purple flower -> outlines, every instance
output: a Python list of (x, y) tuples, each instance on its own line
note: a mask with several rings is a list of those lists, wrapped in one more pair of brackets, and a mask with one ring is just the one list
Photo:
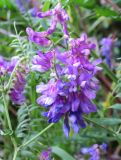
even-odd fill
[[(94, 44), (88, 41), (86, 36), (84, 36), (84, 38), (77, 39), (73, 41), (70, 46), (70, 50), (65, 52), (61, 53), (57, 50), (52, 51), (55, 59), (53, 63), (55, 63), (54, 65), (50, 65), (50, 58), (48, 62), (48, 57), (50, 57), (46, 54), (40, 56), (43, 57), (43, 63), (45, 64), (42, 64), (42, 60), (38, 61), (40, 57), (36, 57), (36, 64), (40, 66), (35, 70), (39, 71), (39, 67), (40, 67), (40, 73), (43, 67), (45, 67), (46, 68), (42, 70), (45, 71), (54, 67), (55, 73), (57, 75), (46, 84), (41, 84), (37, 86), (37, 92), (41, 94), (39, 98), (37, 99), (37, 103), (48, 108), (49, 111), (43, 113), (44, 116), (48, 118), (48, 122), (51, 123), (55, 123), (59, 121), (63, 116), (64, 118), (64, 122), (63, 129), (66, 136), (70, 135), (69, 134), (70, 128), (70, 124), (76, 134), (79, 131), (80, 127), (85, 129), (86, 125), (83, 119), (83, 114), (89, 114), (98, 111), (94, 103), (93, 105), (92, 99), (95, 99), (97, 90), (99, 89), (98, 81), (96, 80), (95, 75), (101, 68), (97, 67), (98, 64), (102, 61), (99, 59), (93, 62), (89, 62), (88, 58), (87, 57), (87, 52), (90, 53), (93, 48), (94, 50)], [(47, 63), (47, 67), (44, 66), (46, 66), (46, 61)]]
[(103, 38), (101, 41), (101, 54), (105, 57), (106, 61), (106, 62), (111, 69), (112, 65), (111, 60), (112, 52), (113, 40), (111, 38), (107, 37), (108, 38)]
[(58, 3), (56, 7), (54, 9), (44, 12), (38, 12), (37, 15), (39, 18), (49, 17), (51, 16), (53, 17), (50, 28), (47, 30), (47, 34), (51, 34), (55, 31), (58, 21), (62, 26), (64, 34), (64, 37), (67, 38), (69, 37), (69, 34), (67, 29), (67, 25), (66, 23), (69, 19), (68, 15), (64, 9), (63, 10), (60, 3)]
[(33, 7), (30, 11), (32, 17), (36, 17), (37, 13), (39, 10), (37, 7)]
[(5, 59), (4, 57), (0, 56), (0, 75), (10, 74), (8, 75), (10, 75), (14, 68), (16, 64), (19, 59), (20, 58), (16, 56), (12, 57), (10, 61), (6, 60)]
[(52, 67), (52, 64), (53, 52), (48, 52), (44, 54), (40, 51), (39, 50), (38, 55), (34, 56), (33, 59), (32, 64), (33, 62), (32, 69), (33, 70), (35, 70), (40, 72), (44, 72), (48, 70)]
[(0, 56), (0, 76), (4, 75), (7, 71), (8, 62), (3, 58), (5, 57)]
[(10, 94), (9, 94), (12, 101), (14, 103), (18, 105), (20, 105), (24, 103), (25, 101), (24, 90), (26, 82), (24, 74), (20, 73), (22, 72), (17, 71), (16, 76), (16, 81), (15, 79), (13, 88), (11, 88)]
[[(85, 155), (89, 154), (90, 156), (89, 160), (100, 160), (100, 152), (103, 151), (107, 151), (105, 149), (107, 148), (107, 144), (103, 143), (102, 145), (95, 144), (91, 147), (87, 148), (83, 148), (81, 149), (81, 153)], [(103, 149), (103, 147), (104, 147), (104, 148)]]
[(42, 160), (51, 160), (50, 156), (51, 158), (51, 153), (52, 153), (51, 149), (46, 150), (48, 151), (42, 151), (40, 156), (39, 159)]
[(11, 73), (16, 65), (17, 61), (18, 63), (19, 57), (17, 56), (13, 56), (15, 57), (12, 57), (10, 62), (9, 63), (8, 67), (8, 71)]
[(27, 33), (29, 37), (28, 37), (30, 41), (31, 41), (37, 44), (38, 45), (43, 46), (47, 46), (51, 44), (51, 41), (50, 40), (46, 38), (47, 34), (46, 32), (36, 32), (32, 29), (28, 27), (26, 30)]
[(104, 144), (100, 145), (100, 147), (105, 153), (107, 150), (107, 144), (106, 143), (102, 143)]

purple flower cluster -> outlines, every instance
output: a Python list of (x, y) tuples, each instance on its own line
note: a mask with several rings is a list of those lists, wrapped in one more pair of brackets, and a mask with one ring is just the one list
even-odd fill
[[(91, 101), (96, 98), (96, 93), (99, 88), (98, 82), (95, 77), (95, 74), (102, 69), (96, 65), (101, 63), (100, 58), (92, 62), (89, 61), (88, 56), (90, 55), (91, 51), (95, 49), (95, 44), (89, 41), (86, 34), (82, 34), (81, 38), (73, 39), (69, 38), (68, 33), (64, 28), (63, 32), (64, 36), (68, 40), (69, 46), (69, 50), (64, 52), (60, 52), (57, 48), (50, 51), (46, 53), (38, 52), (38, 55), (34, 56), (32, 63), (33, 63), (32, 68), (34, 71), (45, 72), (51, 69), (52, 72), (50, 76), (50, 81), (46, 84), (41, 83), (41, 84), (37, 86), (37, 92), (42, 95), (37, 99), (37, 103), (41, 105), (46, 107), (49, 111), (42, 114), (48, 118), (49, 123), (55, 123), (59, 121), (64, 116), (64, 122), (63, 129), (66, 136), (68, 136), (70, 131), (70, 124), (76, 134), (79, 131), (80, 127), (85, 128), (86, 125), (83, 119), (83, 114), (88, 114), (97, 111), (95, 104)], [(54, 21), (60, 22), (62, 25), (66, 25), (66, 21), (68, 20), (68, 16), (64, 9), (61, 8), (59, 3), (55, 8), (46, 12), (42, 13), (39, 12), (37, 15), (42, 18), (44, 17), (53, 16)], [(29, 39), (33, 42), (39, 45), (42, 45), (41, 40), (47, 37), (41, 36), (46, 33), (49, 34), (53, 33), (55, 29), (55, 26), (53, 31), (53, 29), (49, 33), (50, 28), (45, 32), (35, 32), (31, 29), (27, 27), (27, 34), (29, 35)], [(48, 43), (48, 38), (45, 42)], [(46, 43), (43, 43), (43, 47), (44, 45)]]
[[(41, 96), (37, 99), (37, 103), (48, 108), (50, 108), (48, 112), (43, 113), (43, 115), (47, 117), (49, 119), (49, 123), (54, 123), (58, 122), (64, 115), (64, 124), (63, 129), (66, 136), (70, 135), (69, 134), (70, 128), (69, 122), (70, 120), (73, 130), (77, 133), (78, 132), (80, 127), (84, 128), (86, 125), (82, 117), (83, 114), (88, 114), (92, 112), (96, 112), (97, 111), (96, 106), (90, 101), (93, 100), (96, 96), (96, 91), (99, 89), (98, 82), (94, 77), (96, 73), (100, 68), (95, 66), (101, 62), (100, 58), (92, 63), (88, 60), (87, 56), (94, 47), (92, 43), (87, 41), (87, 39), (86, 35), (82, 35), (82, 37), (78, 39), (70, 41), (70, 50), (66, 51), (67, 52), (59, 53), (61, 52), (54, 50), (56, 51), (51, 52), (51, 55), (53, 52), (53, 59), (50, 59), (49, 63), (48, 64), (47, 59), (42, 59), (44, 60), (40, 62), (38, 58), (38, 65), (34, 66), (34, 70), (38, 70), (38, 66), (39, 64), (40, 68), (47, 72), (51, 65), (54, 71), (55, 69), (55, 76), (47, 83), (49, 84), (41, 84), (37, 86), (37, 92), (41, 94)], [(54, 62), (55, 57), (56, 57), (56, 61), (60, 62), (52, 66)], [(47, 62), (48, 66), (44, 67)], [(36, 56), (34, 58), (36, 61)], [(40, 72), (43, 70), (39, 70)]]
[[(20, 105), (25, 101), (25, 97), (24, 94), (23, 94), (26, 82), (25, 79), (25, 71), (26, 71), (25, 67), (20, 66), (22, 70), (22, 67), (24, 71), (22, 72), (17, 70), (16, 73), (16, 78), (15, 78), (13, 86), (10, 91), (9, 95), (13, 103)], [(6, 76), (8, 74), (10, 77), (11, 75), (11, 74), (19, 59), (19, 57), (11, 57), (13, 58), (9, 61), (5, 60), (1, 55), (0, 57), (0, 76)]]
[(103, 143), (102, 145), (95, 144), (91, 147), (87, 148), (83, 148), (81, 149), (81, 153), (83, 153), (85, 155), (89, 154), (90, 156), (89, 160), (100, 160), (100, 153), (101, 151), (106, 152), (107, 150), (107, 144)]

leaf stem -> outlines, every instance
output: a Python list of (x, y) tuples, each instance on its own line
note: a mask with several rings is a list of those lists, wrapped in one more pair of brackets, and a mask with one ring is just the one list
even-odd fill
[(13, 160), (16, 160), (17, 154), (19, 150), (17, 147), (14, 151)]
[(4, 107), (5, 111), (6, 117), (9, 129), (12, 131), (12, 127), (9, 114), (7, 105), (5, 95), (5, 91), (3, 91), (2, 94), (4, 106), (5, 108)]
[[(4, 89), (3, 90), (2, 94), (4, 106), (6, 119), (7, 119), (8, 126), (11, 132), (13, 132), (12, 126), (9, 114), (8, 109), (6, 97), (5, 93), (6, 93)], [(13, 136), (14, 135), (10, 135), (10, 137), (14, 147), (14, 156), (13, 160), (15, 160), (16, 155), (17, 155), (16, 151), (17, 149), (17, 145), (15, 140)]]
[(32, 138), (20, 146), (19, 145), (19, 149), (20, 149), (25, 146), (27, 145), (36, 139), (50, 128), (55, 124), (53, 123), (52, 123), (45, 128)]
[(99, 124), (96, 122), (90, 119), (85, 116), (83, 116), (84, 119), (89, 122), (93, 123), (93, 124), (102, 128), (108, 131), (112, 134), (116, 135), (117, 137), (117, 133), (115, 131), (111, 130), (108, 128)]

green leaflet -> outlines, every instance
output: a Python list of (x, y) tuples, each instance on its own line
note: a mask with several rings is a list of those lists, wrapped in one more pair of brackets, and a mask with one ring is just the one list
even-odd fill
[(71, 155), (64, 150), (59, 147), (55, 146), (52, 146), (54, 147), (50, 147), (52, 148), (52, 152), (56, 154), (58, 156), (63, 160), (75, 160)]
[(43, 13), (44, 12), (48, 10), (49, 10), (49, 9), (51, 2), (52, 1), (48, 0), (44, 3), (44, 5), (42, 9)]
[(97, 7), (93, 10), (95, 10), (97, 16), (102, 16), (109, 17), (113, 17), (118, 16), (118, 13), (108, 8), (101, 7)]
[(117, 118), (92, 118), (90, 119), (101, 125), (109, 125), (107, 126), (112, 125), (116, 125), (121, 123), (121, 119)]
[(115, 104), (109, 107), (110, 108), (114, 109), (121, 110), (121, 104), (117, 103), (118, 104)]

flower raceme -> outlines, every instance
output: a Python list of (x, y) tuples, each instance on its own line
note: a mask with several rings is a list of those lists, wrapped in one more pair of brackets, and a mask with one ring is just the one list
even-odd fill
[[(25, 76), (27, 72), (25, 71), (27, 71), (25, 66), (23, 65), (20, 66), (23, 71), (16, 70), (18, 71), (16, 71), (15, 80), (14, 78), (12, 89), (11, 87), (9, 95), (12, 102), (18, 105), (20, 105), (24, 103), (25, 101), (25, 97), (23, 92), (24, 92), (25, 85), (26, 83)], [(4, 77), (8, 75), (11, 76), (12, 72), (13, 72), (14, 68), (16, 65), (19, 59), (20, 58), (16, 56), (12, 57), (10, 61), (5, 60), (5, 57), (4, 59), (1, 55), (0, 58), (0, 76), (4, 76)]]
[[(96, 98), (96, 93), (99, 88), (98, 80), (94, 77), (96, 73), (102, 69), (96, 65), (101, 64), (101, 58), (91, 62), (88, 57), (90, 55), (91, 51), (95, 49), (95, 44), (89, 41), (86, 34), (82, 34), (81, 38), (73, 39), (68, 37), (70, 36), (66, 36), (66, 40), (68, 41), (69, 46), (69, 50), (61, 52), (56, 48), (47, 52), (48, 53), (43, 53), (39, 50), (38, 55), (33, 56), (32, 64), (32, 68), (34, 71), (45, 72), (51, 69), (52, 73), (50, 75), (50, 81), (46, 84), (42, 83), (37, 86), (36, 91), (41, 95), (37, 100), (37, 104), (44, 106), (48, 111), (41, 114), (48, 118), (48, 123), (55, 123), (59, 121), (64, 116), (64, 122), (63, 129), (66, 136), (69, 136), (70, 128), (70, 124), (76, 134), (79, 131), (80, 127), (85, 128), (86, 124), (83, 119), (83, 114), (89, 114), (97, 111), (95, 104), (91, 101)], [(54, 20), (62, 24), (66, 25), (68, 18), (67, 13), (61, 7), (59, 3), (55, 8), (46, 12), (40, 12), (36, 14), (41, 18), (51, 16)], [(27, 34), (29, 35), (29, 39), (39, 45), (41, 44), (38, 43), (45, 34), (46, 36), (53, 33), (55, 29), (51, 32), (47, 32), (50, 28), (46, 31), (41, 32), (37, 32), (38, 39), (34, 38), (33, 33), (37, 34), (31, 29), (27, 27)], [(64, 38), (66, 33), (63, 29)], [(38, 37), (42, 34), (43, 36)]]
[[(53, 76), (48, 83), (49, 84), (41, 84), (37, 86), (37, 92), (41, 94), (41, 96), (37, 99), (37, 103), (49, 109), (48, 113), (47, 111), (42, 114), (47, 117), (49, 122), (50, 123), (54, 123), (58, 122), (61, 118), (61, 117), (65, 117), (64, 119), (64, 123), (63, 128), (65, 135), (68, 136), (69, 134), (70, 129), (69, 120), (72, 125), (73, 130), (77, 133), (78, 132), (80, 127), (84, 128), (86, 125), (83, 119), (82, 115), (84, 114), (88, 114), (92, 112), (96, 112), (96, 106), (92, 103), (91, 99), (92, 101), (96, 96), (96, 91), (99, 89), (98, 82), (94, 76), (101, 68), (96, 66), (101, 62), (100, 58), (92, 63), (90, 62), (89, 61), (87, 57), (87, 53), (90, 54), (91, 50), (95, 49), (94, 48), (94, 45), (90, 42), (88, 45), (87, 40), (88, 39), (83, 39), (80, 43), (79, 45), (75, 45), (71, 44), (70, 50), (62, 53), (57, 50), (51, 51), (51, 55), (47, 53), (43, 54), (39, 52), (39, 54), (35, 56), (34, 55), (32, 69), (36, 70), (41, 72), (49, 70), (51, 67), (53, 71), (56, 67), (56, 72), (57, 76)], [(82, 42), (83, 46), (81, 50), (80, 51), (80, 46)], [(55, 56), (56, 58), (56, 62), (57, 62), (54, 66), (51, 64), (55, 63)], [(78, 38), (77, 41), (75, 39), (75, 43), (78, 43)], [(75, 53), (75, 49), (77, 50)], [(80, 39), (81, 40), (82, 36)]]

